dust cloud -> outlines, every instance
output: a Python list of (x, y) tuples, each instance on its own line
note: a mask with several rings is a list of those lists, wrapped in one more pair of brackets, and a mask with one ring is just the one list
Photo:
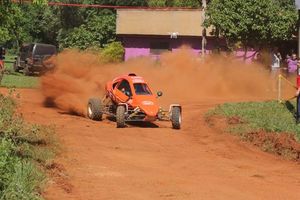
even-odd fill
[(204, 62), (188, 48), (184, 48), (175, 52), (162, 54), (159, 62), (151, 58), (139, 58), (130, 60), (120, 64), (103, 64), (98, 56), (92, 53), (70, 50), (60, 53), (55, 59), (56, 70), (42, 77), (40, 89), (45, 98), (45, 101), (68, 113), (74, 113), (80, 115), (85, 115), (87, 102), (90, 97), (97, 97), (101, 98), (104, 93), (104, 87), (106, 82), (113, 79), (114, 77), (132, 72), (145, 78), (154, 92), (159, 91), (163, 91), (164, 95), (161, 99), (163, 105), (173, 103), (209, 101), (211, 99), (231, 100), (232, 99), (276, 99), (275, 84), (269, 71), (265, 68), (258, 64), (245, 64), (229, 57), (221, 56), (207, 56)]

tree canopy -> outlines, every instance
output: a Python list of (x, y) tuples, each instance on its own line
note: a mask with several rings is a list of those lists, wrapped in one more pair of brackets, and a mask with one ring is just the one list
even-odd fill
[(296, 25), (298, 17), (294, 1), (292, 0), (211, 0), (208, 5), (206, 25), (211, 25), (215, 26), (219, 33), (231, 42), (241, 41), (245, 46), (257, 44), (255, 45), (265, 44), (281, 40), (287, 40), (291, 38), (293, 33), (296, 31)]
[[(101, 48), (105, 46), (116, 39), (115, 31), (115, 26), (116, 13), (114, 9), (85, 8), (61, 6), (47, 6), (47, 0), (33, 0), (33, 4), (23, 3), (13, 3), (9, 0), (0, 0), (0, 44), (3, 44), (10, 48), (18, 48), (20, 44), (28, 42), (41, 42), (54, 44), (62, 49), (65, 48), (74, 48), (85, 49), (94, 46)], [(295, 8), (294, 0), (209, 0), (208, 3), (206, 26), (213, 25), (216, 29), (218, 33), (232, 43), (241, 42), (245, 45), (260, 44), (270, 43), (276, 41), (290, 39), (295, 32), (297, 21), (297, 12)], [(197, 8), (201, 7), (202, 0), (95, 0), (86, 0), (82, 1), (74, 0), (55, 0), (55, 2), (74, 3), (111, 5), (118, 6), (178, 7), (184, 7)], [(199, 20), (199, 26), (202, 24)]]

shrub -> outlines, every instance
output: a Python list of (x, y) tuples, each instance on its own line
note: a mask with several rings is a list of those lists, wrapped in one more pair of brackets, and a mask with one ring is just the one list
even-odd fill
[(122, 42), (113, 42), (111, 43), (110, 43), (103, 48), (101, 52), (101, 60), (105, 63), (115, 63), (123, 61), (124, 54), (125, 52), (124, 48), (121, 43)]
[(44, 126), (26, 124), (20, 115), (16, 113), (17, 102), (10, 96), (0, 95), (0, 173), (0, 199), (14, 200), (41, 199), (40, 195), (41, 185), (45, 177), (43, 166), (45, 166), (48, 160), (54, 156), (55, 152), (53, 148), (55, 144), (53, 137), (53, 128)]

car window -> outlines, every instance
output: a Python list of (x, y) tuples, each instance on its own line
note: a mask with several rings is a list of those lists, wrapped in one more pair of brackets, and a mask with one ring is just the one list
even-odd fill
[(152, 94), (147, 84), (143, 83), (134, 83), (133, 86), (134, 84), (134, 88), (136, 95), (150, 95)]
[(41, 45), (36, 45), (34, 52), (35, 55), (52, 55), (56, 54), (56, 48), (55, 46)]
[(124, 94), (128, 96), (126, 93), (128, 93), (130, 97), (131, 95), (132, 97), (132, 93), (129, 82), (126, 80), (122, 80), (120, 84), (118, 86), (118, 90), (119, 90), (124, 93)]

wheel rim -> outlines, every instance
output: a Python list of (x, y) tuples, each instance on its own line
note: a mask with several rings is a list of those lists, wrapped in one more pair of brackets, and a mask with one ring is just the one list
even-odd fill
[(93, 113), (91, 108), (89, 104), (88, 109), (88, 116), (91, 117)]

